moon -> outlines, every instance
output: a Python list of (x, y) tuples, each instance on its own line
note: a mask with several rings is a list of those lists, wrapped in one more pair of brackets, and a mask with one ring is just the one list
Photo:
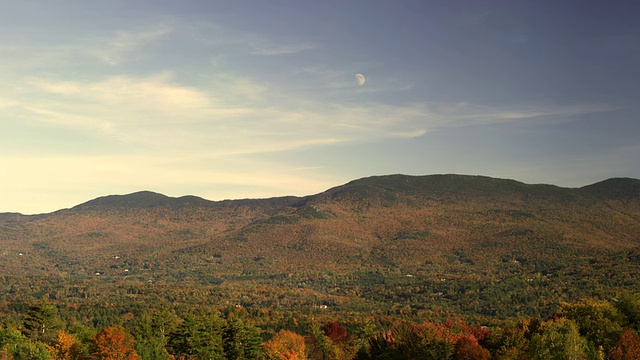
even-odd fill
[(357, 82), (359, 86), (361, 86), (365, 83), (366, 79), (365, 76), (359, 73), (358, 72), (355, 76)]

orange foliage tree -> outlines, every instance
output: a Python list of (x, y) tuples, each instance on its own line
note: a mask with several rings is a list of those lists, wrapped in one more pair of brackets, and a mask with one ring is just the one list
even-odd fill
[(106, 328), (95, 336), (94, 341), (94, 348), (93, 355), (96, 360), (138, 360), (139, 357), (134, 348), (134, 343), (132, 338), (127, 335), (122, 327), (114, 326)]
[(640, 359), (640, 336), (634, 334), (632, 330), (625, 328), (620, 338), (619, 344), (611, 349), (609, 354), (611, 359), (616, 360), (631, 360)]
[(456, 360), (487, 360), (491, 358), (490, 352), (486, 349), (479, 345), (478, 341), (474, 335), (470, 334), (466, 334), (461, 336), (454, 345), (455, 357)]
[(303, 360), (307, 358), (305, 354), (306, 350), (305, 340), (303, 336), (287, 330), (280, 330), (272, 339), (264, 343), (265, 352), (268, 358), (274, 360)]
[(62, 330), (57, 333), (58, 334), (55, 340), (54, 351), (56, 360), (75, 360), (82, 359), (83, 355), (83, 351), (82, 346), (75, 337)]

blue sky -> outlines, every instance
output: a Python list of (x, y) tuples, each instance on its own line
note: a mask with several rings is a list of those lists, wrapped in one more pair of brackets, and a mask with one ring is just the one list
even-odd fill
[[(0, 1), (0, 211), (39, 213), (70, 207), (98, 196), (150, 190), (173, 196), (192, 194), (213, 200), (313, 194), (360, 177), (397, 173), (420, 175), (445, 173), (474, 174), (575, 187), (616, 176), (640, 177), (640, 24), (637, 19), (640, 8), (634, 1), (248, 1)], [(363, 74), (367, 81), (359, 86), (355, 74)]]

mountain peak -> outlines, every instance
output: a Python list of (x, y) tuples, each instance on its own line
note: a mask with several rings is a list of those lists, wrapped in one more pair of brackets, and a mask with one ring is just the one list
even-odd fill
[(640, 198), (640, 180), (631, 178), (624, 178), (611, 178), (591, 185), (585, 186), (580, 189), (598, 197), (610, 199), (625, 199)]
[(150, 191), (141, 191), (125, 195), (110, 195), (97, 198), (76, 206), (72, 209), (79, 210), (92, 209), (110, 207), (146, 208), (169, 206), (180, 206), (184, 205), (203, 206), (212, 204), (213, 202), (194, 196), (187, 196), (176, 198), (157, 193)]

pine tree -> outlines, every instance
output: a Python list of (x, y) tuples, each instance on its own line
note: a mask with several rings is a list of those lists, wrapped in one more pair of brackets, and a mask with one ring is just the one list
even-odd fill
[(179, 356), (188, 357), (196, 354), (196, 342), (195, 335), (198, 331), (198, 325), (195, 318), (193, 316), (189, 316), (182, 321), (174, 331), (169, 334), (167, 344), (167, 349), (172, 355)]
[(262, 345), (262, 341), (260, 335), (260, 330), (252, 326), (244, 324), (238, 317), (230, 317), (227, 321), (222, 333), (223, 346), (225, 357), (230, 360), (251, 359), (257, 359), (261, 358), (263, 354)]
[(58, 309), (53, 305), (49, 304), (43, 300), (28, 309), (23, 324), (24, 334), (30, 339), (36, 341), (42, 341), (52, 346), (59, 331), (64, 326), (58, 315)]

